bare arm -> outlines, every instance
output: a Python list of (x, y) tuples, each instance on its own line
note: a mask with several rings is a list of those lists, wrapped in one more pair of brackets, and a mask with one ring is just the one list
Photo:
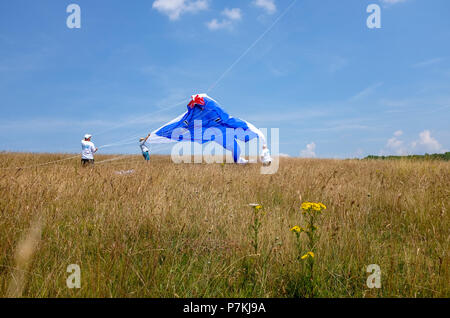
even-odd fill
[(151, 133), (149, 133), (146, 138), (145, 137), (144, 143), (147, 142), (148, 138), (150, 137)]

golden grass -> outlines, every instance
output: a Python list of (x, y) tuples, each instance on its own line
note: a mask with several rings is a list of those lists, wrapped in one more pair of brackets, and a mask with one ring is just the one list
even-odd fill
[[(319, 228), (320, 236), (315, 252), (315, 272), (317, 297), (449, 297), (449, 245), (450, 163), (433, 161), (376, 161), (297, 159), (281, 158), (279, 171), (273, 175), (260, 175), (259, 165), (239, 166), (231, 164), (173, 164), (168, 157), (153, 156), (149, 166), (138, 156), (96, 165), (93, 169), (80, 167), (79, 159), (73, 159), (46, 166), (15, 169), (11, 168), (67, 158), (72, 155), (4, 154), (0, 155), (0, 296), (51, 297), (300, 297), (298, 281), (302, 274), (296, 259), (295, 237), (289, 228), (304, 221), (299, 207), (302, 201), (322, 202), (328, 206)], [(255, 255), (251, 242), (250, 228), (253, 210), (248, 203), (259, 202), (266, 212), (259, 233), (259, 253)], [(382, 274), (382, 289), (368, 289), (366, 267), (371, 264), (379, 264)], [(81, 289), (70, 289), (66, 287), (67, 267), (71, 264), (79, 264), (81, 268)], [(135, 169), (133, 174), (119, 175), (115, 171)], [(96, 156), (97, 162), (114, 157)]]

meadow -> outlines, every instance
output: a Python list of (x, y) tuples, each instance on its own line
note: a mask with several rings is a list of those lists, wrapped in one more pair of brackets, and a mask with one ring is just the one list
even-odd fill
[[(37, 167), (31, 165), (67, 158), (74, 155), (0, 153), (0, 297), (387, 297), (450, 297), (449, 252), (450, 162), (438, 161), (384, 160), (341, 160), (281, 158), (278, 173), (271, 175), (262, 175), (257, 164), (242, 166), (230, 164), (173, 164), (169, 157), (153, 156), (147, 165), (140, 155), (97, 164), (92, 168), (82, 168), (77, 158)], [(306, 274), (312, 269), (298, 252), (307, 245), (307, 236), (300, 236), (299, 242), (291, 228), (305, 224), (307, 215), (301, 212), (301, 204), (306, 201), (323, 203), (327, 207), (317, 220), (317, 240), (314, 245), (313, 277)], [(69, 289), (66, 284), (69, 264), (79, 264), (81, 271), (81, 288)], [(379, 265), (381, 272), (381, 288), (369, 288), (366, 283), (370, 263)], [(98, 155), (96, 161), (108, 160), (115, 157)], [(256, 209), (251, 203), (258, 203), (261, 208)], [(133, 173), (117, 174), (131, 169)], [(314, 293), (307, 292), (312, 285)]]

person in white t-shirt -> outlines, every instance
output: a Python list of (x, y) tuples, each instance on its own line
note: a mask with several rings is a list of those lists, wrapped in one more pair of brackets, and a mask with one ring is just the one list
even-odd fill
[(82, 155), (81, 162), (83, 166), (87, 164), (94, 164), (94, 154), (99, 150), (95, 146), (93, 142), (91, 142), (92, 135), (88, 134), (86, 134), (81, 142), (82, 151)]
[(271, 164), (272, 160), (270, 153), (267, 147), (268, 146), (264, 144), (262, 149), (261, 156), (261, 162), (262, 162), (264, 166), (269, 166)]
[(149, 162), (150, 158), (149, 151), (148, 147), (146, 146), (146, 142), (150, 136), (150, 132), (145, 138), (140, 138), (139, 143), (140, 141), (140, 146), (142, 153), (143, 156), (146, 161)]

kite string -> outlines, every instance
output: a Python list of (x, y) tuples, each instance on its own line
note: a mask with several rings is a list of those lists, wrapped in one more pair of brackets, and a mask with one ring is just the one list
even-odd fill
[[(50, 161), (43, 163), (26, 166), (18, 167), (1, 167), (0, 169), (2, 170), (17, 169), (17, 170), (21, 169), (25, 169), (39, 167), (47, 165), (65, 161), (72, 159), (79, 158), (80, 156), (78, 153), (77, 155), (62, 159)], [(100, 146), (99, 149), (108, 147), (111, 145), (103, 145), (105, 146)], [(126, 143), (129, 144), (136, 143), (134, 142), (130, 143)], [(124, 143), (120, 145), (125, 145), (125, 143)]]
[(208, 93), (213, 90), (224, 77), (243, 59), (256, 45), (261, 39), (265, 37), (265, 35), (271, 31), (272, 29), (286, 14), (298, 0), (293, 0), (291, 3), (280, 15), (251, 45), (238, 57), (212, 85), (208, 88), (207, 93)]
[(185, 103), (185, 99), (171, 106), (151, 112), (141, 116), (135, 117), (134, 119), (130, 120), (124, 122), (109, 128), (105, 130), (95, 134), (95, 136), (98, 136), (103, 134), (109, 131), (128, 125), (135, 123), (138, 119), (148, 118), (149, 116), (164, 111), (168, 111), (166, 110), (172, 109), (180, 105)]
[(29, 168), (38, 167), (51, 164), (60, 162), (65, 161), (79, 157), (79, 155), (75, 155), (77, 156), (74, 156), (62, 159), (46, 162), (44, 163), (27, 166), (19, 167), (4, 167), (0, 168), (3, 170), (12, 169), (25, 169)]
[[(109, 162), (120, 160), (131, 157), (135, 156), (139, 156), (135, 154), (131, 154), (133, 155), (127, 155), (123, 156), (125, 155), (118, 156), (113, 158), (100, 161), (95, 164), (97, 165)], [(165, 146), (163, 145), (157, 145), (160, 146)]]
[[(19, 169), (25, 169), (43, 166), (60, 162), (65, 161), (79, 157), (81, 155), (76, 155), (71, 157), (58, 160), (54, 160), (39, 164), (29, 165), (30, 166), (14, 167), (0, 167), (0, 170)], [(135, 135), (132, 137), (130, 137), (114, 143), (103, 145), (98, 147), (98, 149), (101, 149), (110, 147), (126, 145), (135, 143), (136, 142), (132, 142), (124, 143), (127, 141), (138, 137), (141, 135)], [(180, 103), (178, 103), (166, 109), (170, 109), (180, 105)], [(152, 114), (156, 113), (159, 111), (155, 111), (157, 112), (149, 113), (145, 116), (147, 117)], [(103, 133), (106, 132), (105, 130)], [(117, 127), (121, 125), (116, 126)]]
[[(136, 138), (142, 135), (140, 133), (139, 135), (135, 135), (132, 137), (127, 138), (120, 141), (109, 144), (103, 145), (99, 147), (99, 149), (111, 147), (133, 144), (135, 143), (135, 141), (129, 142), (128, 141)], [(209, 113), (214, 110), (208, 110), (208, 111), (203, 114), (205, 115)], [(167, 138), (168, 137), (164, 135), (160, 135), (160, 136), (165, 137)]]

